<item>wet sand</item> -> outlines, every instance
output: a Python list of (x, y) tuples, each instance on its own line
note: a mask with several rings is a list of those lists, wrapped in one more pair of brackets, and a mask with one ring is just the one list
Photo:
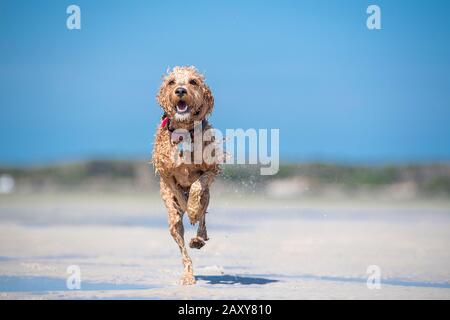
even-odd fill
[[(262, 199), (241, 202), (231, 199), (213, 200), (207, 218), (210, 239), (202, 250), (190, 250), (197, 282), (194, 286), (183, 287), (177, 284), (182, 268), (179, 250), (167, 231), (166, 213), (157, 196), (128, 196), (93, 194), (89, 195), (17, 195), (0, 197), (0, 298), (9, 299), (297, 299), (450, 299), (450, 206), (445, 203), (407, 203), (401, 204), (332, 202), (326, 201), (283, 201), (273, 202)], [(69, 265), (78, 265), (81, 271), (81, 290), (69, 290), (66, 285)], [(381, 273), (381, 288), (370, 290), (367, 286), (367, 268), (371, 265), (379, 266)], [(187, 241), (196, 231), (185, 222)]]

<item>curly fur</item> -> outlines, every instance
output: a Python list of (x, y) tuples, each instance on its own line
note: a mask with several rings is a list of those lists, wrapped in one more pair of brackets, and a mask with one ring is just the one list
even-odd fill
[[(189, 164), (177, 162), (173, 155), (178, 153), (177, 148), (177, 143), (172, 140), (171, 131), (177, 129), (193, 130), (195, 122), (203, 121), (202, 132), (212, 128), (205, 118), (213, 111), (214, 99), (211, 91), (205, 82), (204, 76), (199, 73), (194, 66), (188, 67), (175, 67), (164, 76), (162, 84), (157, 95), (157, 100), (164, 113), (164, 117), (171, 119), (168, 125), (157, 129), (154, 146), (152, 161), (156, 171), (160, 177), (160, 192), (168, 213), (169, 231), (180, 248), (184, 269), (182, 284), (195, 284), (192, 262), (185, 246), (184, 240), (183, 213), (187, 213), (191, 224), (199, 223), (196, 237), (190, 240), (190, 247), (200, 249), (208, 239), (205, 221), (206, 210), (209, 203), (209, 189), (215, 177), (219, 171), (219, 164), (207, 164), (206, 162)], [(188, 111), (182, 113), (178, 112), (177, 106), (181, 101), (188, 106)], [(185, 94), (181, 97), (175, 93), (177, 88), (185, 88)], [(212, 142), (203, 142), (204, 147)]]

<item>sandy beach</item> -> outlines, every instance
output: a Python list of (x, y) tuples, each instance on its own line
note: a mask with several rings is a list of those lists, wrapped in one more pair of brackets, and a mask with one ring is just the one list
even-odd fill
[[(182, 268), (179, 252), (167, 229), (166, 213), (157, 195), (119, 195), (107, 194), (45, 195), (3, 195), (0, 199), (0, 299), (450, 299), (450, 206), (446, 203), (363, 203), (315, 201), (269, 201), (262, 199), (239, 201), (232, 199), (213, 199), (207, 218), (210, 239), (202, 250), (190, 250), (197, 282), (194, 286), (181, 286), (177, 284)], [(81, 274), (81, 290), (69, 290), (66, 285), (67, 268), (72, 265), (80, 266)], [(367, 267), (377, 265), (381, 273), (381, 289), (369, 289), (367, 285)], [(185, 222), (187, 241), (196, 231)]]

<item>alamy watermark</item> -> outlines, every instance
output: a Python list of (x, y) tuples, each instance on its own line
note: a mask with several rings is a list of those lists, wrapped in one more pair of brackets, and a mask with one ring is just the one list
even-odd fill
[(279, 169), (279, 129), (270, 129), (270, 136), (268, 129), (226, 129), (224, 135), (219, 129), (211, 128), (203, 131), (202, 122), (195, 122), (193, 131), (182, 129), (176, 129), (171, 134), (171, 140), (178, 145), (172, 155), (175, 163), (180, 164), (200, 164), (204, 163), (211, 164), (257, 164), (261, 165), (260, 171), (261, 175), (275, 175)]
[(369, 5), (366, 11), (366, 13), (370, 15), (367, 19), (366, 21), (366, 25), (369, 30), (380, 30), (381, 28), (381, 8), (377, 5)]
[(77, 265), (72, 265), (68, 266), (66, 271), (69, 275), (67, 279), (66, 280), (66, 286), (68, 290), (80, 290), (81, 288), (81, 268)]
[(371, 265), (367, 267), (366, 273), (369, 275), (366, 283), (369, 290), (377, 289), (381, 289), (381, 269), (379, 266), (375, 265)]
[[(381, 30), (381, 9), (379, 5), (372, 4), (367, 7), (366, 12), (369, 16), (366, 21), (366, 25), (369, 30)], [(67, 7), (66, 12), (69, 15), (66, 20), (66, 25), (69, 30), (81, 30), (81, 9), (78, 5), (72, 4)]]
[(66, 23), (66, 27), (70, 30), (80, 30), (81, 28), (81, 10), (79, 6), (77, 5), (72, 4), (67, 7), (66, 12), (66, 13), (70, 15), (67, 17)]

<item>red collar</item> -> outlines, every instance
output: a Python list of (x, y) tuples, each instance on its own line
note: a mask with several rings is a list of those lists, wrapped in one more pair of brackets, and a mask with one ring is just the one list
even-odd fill
[[(161, 121), (160, 128), (163, 128), (167, 126), (168, 130), (171, 132), (175, 131), (173, 130), (175, 129), (170, 129), (170, 120), (168, 116), (165, 116)], [(202, 127), (205, 127), (206, 121), (204, 118), (202, 121)], [(193, 127), (192, 129), (188, 131), (192, 132), (194, 131), (194, 128)]]
[(163, 118), (160, 125), (160, 128), (162, 128), (166, 126), (168, 123), (169, 119), (167, 116)]

